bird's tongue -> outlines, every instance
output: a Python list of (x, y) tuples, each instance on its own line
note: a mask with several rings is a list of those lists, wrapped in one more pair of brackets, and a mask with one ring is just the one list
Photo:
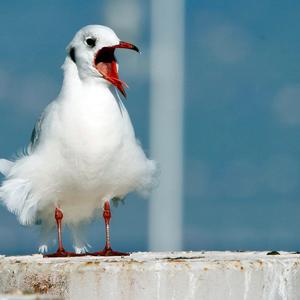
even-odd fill
[(118, 73), (116, 67), (116, 63), (114, 62), (99, 62), (96, 66), (96, 68), (100, 73), (106, 77), (117, 78), (118, 78)]
[(95, 66), (98, 71), (98, 72), (102, 74), (103, 78), (107, 80), (117, 87), (120, 92), (126, 97), (126, 93), (124, 87), (127, 87), (126, 83), (123, 81), (119, 79), (116, 60), (114, 56), (114, 49), (108, 47), (106, 48), (102, 48), (97, 54), (95, 60)]

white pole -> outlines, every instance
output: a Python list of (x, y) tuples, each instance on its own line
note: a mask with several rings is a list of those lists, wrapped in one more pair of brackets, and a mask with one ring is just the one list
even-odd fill
[(183, 115), (184, 93), (184, 0), (151, 0), (151, 52), (150, 56), (151, 72), (150, 105), (150, 140), (152, 157), (159, 162), (161, 168), (160, 183), (158, 187), (153, 193), (150, 201), (149, 218), (149, 249), (155, 251), (182, 250), (182, 222), (183, 216), (182, 193), (183, 185), (182, 181), (183, 163)]

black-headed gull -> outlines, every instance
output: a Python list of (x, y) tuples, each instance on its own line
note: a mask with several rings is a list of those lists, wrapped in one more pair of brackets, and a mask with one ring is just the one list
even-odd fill
[[(27, 154), (14, 161), (0, 159), (0, 172), (6, 176), (0, 189), (0, 198), (9, 210), (17, 215), (20, 222), (25, 225), (40, 223), (45, 238), (48, 232), (57, 228), (58, 236), (58, 249), (54, 256), (69, 256), (73, 254), (64, 250), (62, 242), (62, 220), (71, 228), (76, 253), (85, 252), (87, 247), (78, 235), (80, 225), (94, 217), (98, 207), (102, 208), (106, 227), (106, 244), (104, 250), (96, 253), (96, 255), (121, 255), (125, 253), (112, 251), (109, 238), (110, 208), (110, 199), (121, 199), (131, 191), (147, 192), (153, 185), (156, 166), (154, 161), (147, 159), (135, 135), (128, 113), (119, 96), (117, 89), (125, 96), (125, 83), (118, 78), (118, 66), (114, 53), (118, 47), (138, 51), (137, 47), (132, 44), (120, 41), (112, 29), (98, 25), (90, 25), (81, 29), (75, 36), (67, 48), (68, 54), (63, 65), (64, 78), (61, 90), (57, 98), (47, 106), (34, 128)], [(44, 240), (39, 250), (47, 252), (47, 245)]]

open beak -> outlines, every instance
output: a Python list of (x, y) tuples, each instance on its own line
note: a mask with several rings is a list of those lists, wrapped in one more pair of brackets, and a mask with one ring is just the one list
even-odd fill
[(122, 93), (125, 98), (126, 96), (125, 87), (128, 87), (126, 83), (119, 78), (117, 67), (117, 61), (114, 54), (115, 49), (120, 48), (133, 50), (139, 53), (139, 49), (134, 45), (126, 42), (120, 41), (117, 45), (106, 47), (101, 48), (96, 54), (94, 60), (94, 65), (97, 70), (103, 77), (105, 79), (110, 82)]
[(122, 41), (120, 41), (118, 45), (114, 46), (114, 48), (121, 48), (133, 50), (139, 53), (140, 53), (139, 48), (134, 45), (130, 43)]

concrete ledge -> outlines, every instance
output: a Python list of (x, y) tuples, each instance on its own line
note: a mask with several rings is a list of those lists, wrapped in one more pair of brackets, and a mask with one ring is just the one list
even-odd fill
[(14, 294), (10, 294), (0, 295), (0, 300), (63, 300), (63, 298), (61, 297), (52, 296), (48, 295), (34, 294), (25, 295), (21, 293), (12, 293)]
[(74, 300), (79, 299), (114, 299), (146, 300), (160, 299), (164, 300), (175, 299), (236, 300), (255, 300), (300, 299), (300, 254), (282, 253), (278, 255), (268, 255), (264, 252), (175, 252), (173, 253), (135, 253), (127, 257), (114, 257), (108, 258), (96, 257), (58, 258), (44, 259), (41, 255), (13, 257), (0, 256), (0, 293), (5, 293), (16, 289), (44, 294), (48, 294)]

